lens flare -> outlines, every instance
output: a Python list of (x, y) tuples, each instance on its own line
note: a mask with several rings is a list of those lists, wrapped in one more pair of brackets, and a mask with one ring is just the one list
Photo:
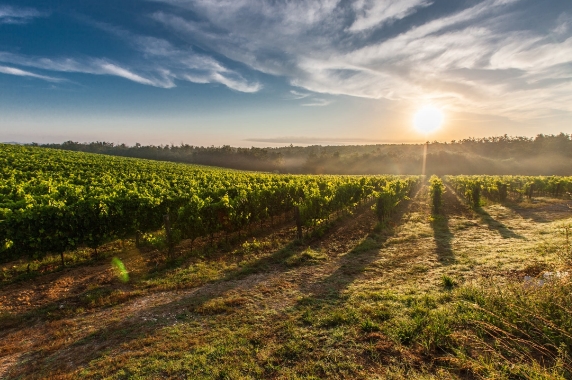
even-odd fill
[(125, 283), (129, 281), (129, 274), (125, 267), (125, 266), (122, 261), (118, 258), (117, 257), (113, 257), (111, 264), (114, 269), (119, 280)]
[(444, 119), (443, 112), (439, 109), (433, 106), (427, 105), (418, 110), (414, 117), (413, 123), (415, 128), (418, 132), (426, 134), (431, 133), (435, 131), (440, 128), (442, 124)]

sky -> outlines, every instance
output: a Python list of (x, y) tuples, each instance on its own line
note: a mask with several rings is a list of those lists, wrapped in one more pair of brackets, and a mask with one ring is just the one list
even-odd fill
[[(259, 146), (403, 143), (504, 135), (529, 136), (572, 132), (572, 0), (352, 0), (113, 0), (0, 1), (0, 142), (22, 142), (105, 141), (119, 143)], [(412, 122), (416, 111), (429, 105), (443, 110), (444, 122), (440, 129), (430, 134), (417, 133)]]

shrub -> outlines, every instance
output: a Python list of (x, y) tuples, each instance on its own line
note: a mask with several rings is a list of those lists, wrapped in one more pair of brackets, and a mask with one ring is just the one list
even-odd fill
[(434, 174), (429, 180), (430, 184), (430, 192), (432, 208), (432, 212), (436, 214), (440, 213), (442, 205), (442, 196), (445, 191), (445, 187), (441, 179)]

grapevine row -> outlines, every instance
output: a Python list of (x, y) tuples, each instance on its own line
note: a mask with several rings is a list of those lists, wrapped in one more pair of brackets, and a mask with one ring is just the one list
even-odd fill
[(572, 177), (544, 176), (490, 176), (486, 175), (476, 176), (471, 176), (462, 175), (458, 176), (446, 176), (445, 179), (455, 190), (459, 194), (465, 197), (471, 205), (475, 208), (479, 206), (481, 196), (495, 201), (502, 202), (508, 199), (520, 200), (524, 197), (531, 198), (535, 196), (560, 197), (569, 197), (572, 192)]
[(239, 232), (251, 225), (299, 210), (299, 223), (307, 226), (315, 225), (332, 213), (349, 208), (366, 199), (376, 196), (383, 200), (377, 207), (384, 216), (406, 195), (417, 181), (416, 177), (399, 178), (394, 176), (309, 176), (250, 173), (152, 161), (104, 156), (31, 147), (0, 145), (0, 252), (12, 256), (33, 256), (48, 253), (62, 253), (84, 245), (96, 249), (107, 241), (132, 237), (139, 233), (155, 231), (163, 227), (166, 221), (181, 238), (192, 240), (224, 231)]

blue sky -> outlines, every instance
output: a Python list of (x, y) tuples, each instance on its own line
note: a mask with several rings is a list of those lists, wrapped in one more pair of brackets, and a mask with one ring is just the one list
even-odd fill
[[(572, 132), (572, 0), (399, 0), (314, 1), (210, 0), (121, 0), (0, 1), (0, 141), (45, 142), (104, 140), (131, 143), (260, 146), (423, 141), (506, 134), (533, 136), (539, 133)], [(443, 110), (446, 119), (442, 129), (429, 136), (420, 136), (411, 125), (415, 111), (428, 103)]]

